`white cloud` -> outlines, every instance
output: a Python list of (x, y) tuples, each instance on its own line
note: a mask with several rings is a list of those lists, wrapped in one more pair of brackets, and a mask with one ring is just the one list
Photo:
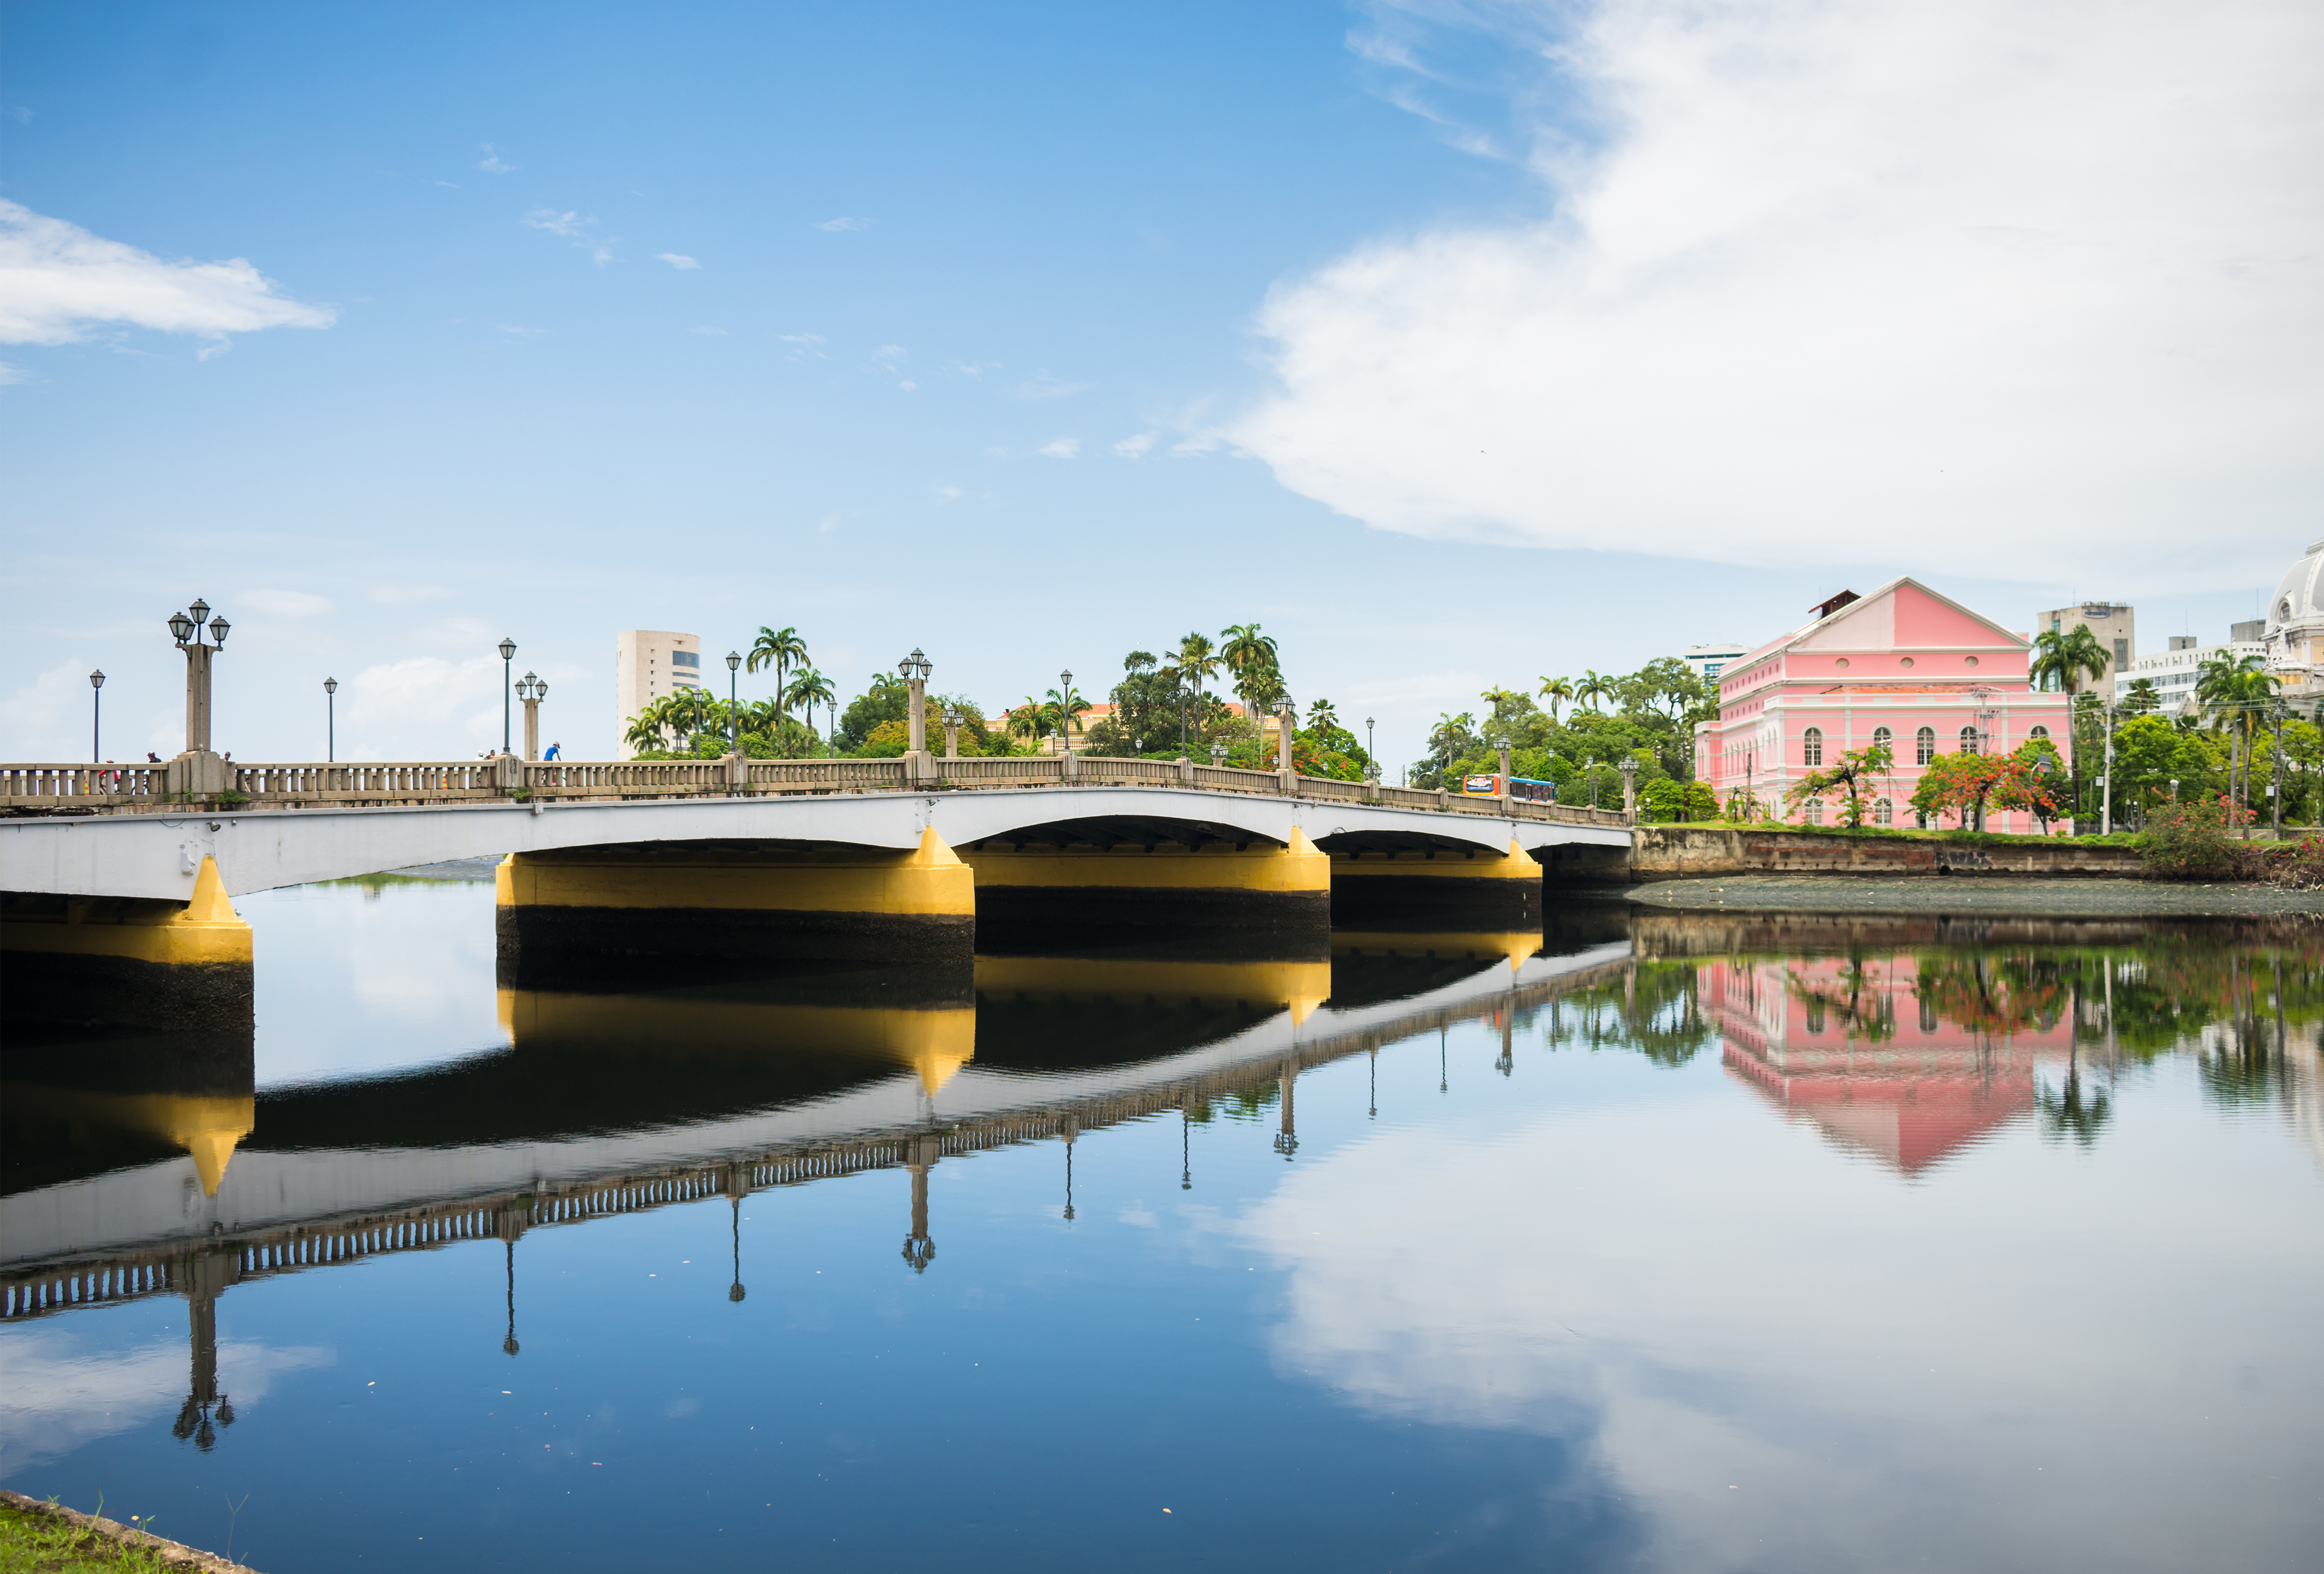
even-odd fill
[(936, 488), (936, 495), (940, 501), (948, 503), (959, 500), (964, 495), (963, 488), (952, 486), (945, 486)]
[(322, 596), (292, 590), (257, 589), (244, 591), (235, 598), (247, 608), (263, 614), (286, 617), (309, 617), (321, 616), (332, 611), (334, 603)]
[(501, 324), (498, 330), (506, 335), (518, 338), (530, 338), (542, 336), (547, 330), (539, 328), (517, 325)]
[[(1720, 560), (1981, 560), (2024, 579), (2071, 574), (2095, 540), (2136, 584), (2252, 578), (2309, 536), (2324, 470), (2324, 209), (2312, 172), (2324, 162), (2324, 122), (2311, 111), (2324, 11), (2267, 0), (2104, 9), (2052, 3), (1604, 0), (1536, 58), (1571, 90), (1535, 96), (1603, 129), (1600, 144), (1579, 151), (1545, 123), (1532, 161), (1556, 199), (1551, 218), (1531, 225), (1454, 227), (1371, 245), (1274, 291), (1260, 313), (1280, 386), (1232, 434), (1291, 488), (1375, 525), (1421, 535), (1642, 550)], [(1545, 3), (1494, 13), (1545, 32), (1565, 11)]]
[(827, 533), (837, 527), (841, 523), (841, 516), (837, 514), (826, 515), (818, 521), (815, 527), (818, 533)]
[(339, 697), (342, 735), (351, 740), (351, 757), (377, 757), (372, 738), (383, 736), (420, 745), (420, 754), (400, 757), (459, 758), (500, 741), (503, 715), (503, 665), (496, 654), (455, 662), (438, 657), (418, 657), (366, 667), (346, 684)]
[(1121, 457), (1131, 458), (1142, 458), (1150, 449), (1157, 440), (1157, 434), (1149, 431), (1139, 433), (1112, 444), (1112, 451)]
[(32, 380), (32, 375), (27, 370), (0, 362), (0, 387)]
[(478, 144), (486, 156), (478, 162), (475, 167), (483, 171), (498, 174), (513, 172), (517, 167), (504, 161), (494, 145), (488, 142)]
[(693, 334), (712, 337), (727, 337), (727, 330), (722, 327), (707, 326), (696, 326), (687, 330)]
[(875, 366), (883, 371), (895, 372), (899, 368), (902, 362), (908, 358), (908, 352), (900, 347), (890, 344), (881, 346), (872, 352), (871, 359)]
[(839, 233), (865, 230), (870, 227), (871, 220), (858, 218), (841, 217), (816, 223), (812, 227), (826, 232)]
[[(92, 687), (88, 679), (93, 666), (77, 654), (41, 672), (32, 684), (16, 690), (0, 700), (0, 727), (21, 751), (34, 736), (43, 738), (68, 734), (78, 728), (80, 735), (79, 748), (85, 750), (92, 705)], [(45, 758), (46, 755), (18, 753), (16, 758)]]
[(221, 343), (228, 334), (281, 327), (327, 328), (336, 321), (336, 310), (289, 300), (244, 258), (209, 263), (168, 262), (130, 245), (104, 239), (68, 222), (42, 216), (0, 199), (0, 342), (57, 345), (82, 340), (97, 325), (117, 324), (192, 335)]
[(561, 211), (544, 208), (531, 210), (520, 220), (525, 225), (570, 240), (576, 248), (588, 252), (595, 263), (602, 265), (613, 259), (610, 244), (595, 233), (597, 221), (593, 218), (580, 216), (575, 211)]
[(1038, 448), (1036, 452), (1042, 456), (1068, 459), (1077, 458), (1080, 450), (1079, 439), (1068, 437), (1060, 437)]
[(678, 271), (698, 271), (701, 265), (694, 257), (680, 254), (663, 253), (655, 255), (657, 260), (662, 260)]

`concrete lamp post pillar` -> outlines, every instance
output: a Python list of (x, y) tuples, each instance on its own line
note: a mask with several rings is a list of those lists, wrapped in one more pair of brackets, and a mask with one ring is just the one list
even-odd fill
[(1635, 757), (1625, 757), (1618, 765), (1623, 779), (1624, 810), (1627, 823), (1636, 825), (1637, 818), (1637, 775), (1639, 766)]
[[(188, 610), (167, 620), (175, 640), (187, 657), (186, 750), (171, 762), (164, 775), (167, 794), (212, 798), (226, 790), (230, 775), (222, 758), (211, 750), (212, 691), (211, 668), (214, 656), (220, 652), (230, 625), (222, 615), (211, 619), (209, 606), (198, 598)], [(205, 619), (215, 643), (204, 643)]]
[(727, 786), (732, 792), (746, 787), (748, 782), (747, 764), (740, 741), (740, 721), (738, 672), (743, 659), (739, 652), (730, 651), (724, 659), (730, 674), (729, 750), (724, 761)]
[(1512, 761), (1512, 741), (1505, 736), (1495, 740), (1499, 766), (1499, 797), (1504, 813), (1508, 812), (1513, 797), (1510, 782)]
[(947, 708), (943, 714), (942, 718), (945, 732), (946, 747), (945, 756), (948, 760), (958, 759), (958, 735), (964, 719), (964, 715), (956, 709)]
[(1277, 709), (1277, 770), (1286, 793), (1296, 793), (1297, 778), (1294, 752), (1296, 716), (1295, 708), (1289, 699), (1279, 702)]
[(899, 663), (899, 672), (906, 681), (908, 690), (908, 775), (915, 781), (933, 776), (932, 762), (926, 747), (926, 683), (933, 665), (917, 647)]
[(540, 760), (538, 709), (547, 692), (547, 682), (530, 671), (517, 684), (515, 691), (524, 707), (523, 733), (523, 759), (530, 762)]

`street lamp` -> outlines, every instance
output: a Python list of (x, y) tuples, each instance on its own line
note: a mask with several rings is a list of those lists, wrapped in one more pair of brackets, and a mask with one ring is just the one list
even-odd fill
[(106, 677), (100, 669), (93, 671), (89, 677), (93, 691), (92, 734), (92, 763), (102, 764), (101, 741), (101, 690)]
[(1214, 769), (1222, 766), (1227, 750), (1222, 743), (1214, 741), (1210, 746), (1211, 762)]
[(1366, 746), (1367, 757), (1372, 761), (1375, 780), (1378, 776), (1378, 768), (1373, 739), (1375, 719), (1369, 716), (1364, 719), (1367, 729)]
[(546, 696), (548, 686), (545, 681), (530, 671), (515, 685), (515, 695), (525, 704), (526, 718), (524, 730), (526, 760), (530, 761), (539, 758), (539, 735), (538, 707)]
[(1507, 736), (1501, 736), (1495, 740), (1494, 746), (1498, 754), (1504, 796), (1508, 795), (1512, 760), (1512, 743)]
[(1060, 673), (1059, 702), (1060, 715), (1060, 752), (1067, 755), (1071, 753), (1072, 696), (1072, 674), (1069, 668)]
[[(906, 681), (908, 688), (908, 748), (915, 761), (926, 752), (925, 717), (926, 682), (934, 668), (920, 648), (917, 647), (898, 664), (898, 671)], [(911, 768), (917, 772), (917, 763)]]
[(503, 755), (511, 754), (512, 709), (511, 700), (512, 687), (512, 658), (517, 646), (512, 638), (504, 638), (497, 647), (504, 661), (504, 717)]
[[(223, 614), (211, 620), (211, 608), (198, 597), (185, 613), (174, 614), (167, 622), (176, 643), (188, 655), (187, 724), (187, 753), (208, 752), (210, 746), (211, 695), (210, 667), (213, 657), (223, 646), (230, 626)], [(212, 643), (204, 643), (205, 619)]]
[(327, 677), (323, 683), (327, 698), (327, 764), (335, 762), (335, 694), (338, 686), (335, 677)]
[[(742, 659), (739, 653), (731, 651), (724, 659), (730, 672), (730, 752), (738, 755), (742, 753), (739, 739), (739, 723), (738, 673)], [(811, 711), (809, 720), (811, 731)]]
[(1624, 782), (1624, 807), (1626, 816), (1634, 820), (1636, 816), (1636, 776), (1640, 765), (1633, 755), (1626, 757), (1618, 764)]
[(957, 709), (949, 708), (941, 715), (946, 734), (946, 745), (945, 758), (950, 759), (957, 758), (957, 743), (958, 732), (964, 720), (963, 713)]

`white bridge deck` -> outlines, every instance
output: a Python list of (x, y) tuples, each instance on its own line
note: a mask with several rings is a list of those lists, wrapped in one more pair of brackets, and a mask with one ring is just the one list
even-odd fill
[(1361, 837), (1371, 846), (1535, 849), (1565, 843), (1627, 847), (1630, 824), (1624, 813), (1171, 762), (1013, 757), (934, 761), (935, 779), (912, 782), (908, 760), (646, 762), (604, 764), (484, 760), (457, 764), (234, 766), (244, 803), (171, 805), (160, 792), (159, 767), (0, 766), (0, 808), (16, 811), (0, 823), (0, 891), (187, 901), (204, 857), (214, 857), (228, 895), (459, 858), (649, 841), (754, 840), (909, 849), (929, 828), (955, 847), (1039, 827), (1105, 820), (1180, 826), (1206, 839)]

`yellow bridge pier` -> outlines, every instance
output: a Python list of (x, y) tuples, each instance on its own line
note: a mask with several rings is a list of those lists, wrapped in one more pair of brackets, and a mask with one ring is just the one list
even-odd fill
[(1485, 931), (1538, 927), (1544, 877), (1540, 863), (1512, 837), (1505, 854), (1480, 849), (1454, 849), (1333, 852), (1331, 866), (1333, 917), (1342, 922), (1396, 913), (1462, 918), (1462, 927)]
[(973, 872), (977, 913), (989, 939), (999, 930), (1047, 931), (1084, 941), (1099, 935), (1208, 935), (1231, 939), (1239, 949), (1286, 943), (1301, 953), (1319, 948), (1329, 932), (1333, 861), (1295, 827), (1287, 845), (1253, 837), (1232, 842), (1189, 830), (1138, 831), (1045, 827), (970, 844), (959, 855)]
[(0, 898), (0, 993), (9, 1019), (64, 1023), (97, 1023), (181, 1030), (248, 1029), (253, 1022), (253, 931), (233, 909), (213, 857), (203, 857), (189, 901), (8, 893)]
[(632, 844), (510, 855), (497, 870), (497, 933), (503, 959), (574, 956), (878, 960), (967, 958), (973, 951), (976, 908), (971, 871), (932, 829), (915, 849), (901, 852), (852, 847), (722, 843)]

